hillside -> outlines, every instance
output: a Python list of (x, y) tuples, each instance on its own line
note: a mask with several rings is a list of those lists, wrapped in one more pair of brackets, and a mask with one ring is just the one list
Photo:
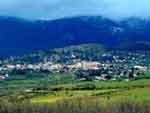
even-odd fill
[(13, 58), (13, 60), (11, 59), (9, 59), (9, 63), (20, 63), (18, 62), (25, 63), (37, 63), (45, 61), (43, 60), (47, 60), (49, 61), (58, 63), (59, 62), (64, 63), (65, 61), (65, 63), (73, 60), (74, 59), (91, 60), (98, 60), (104, 52), (105, 54), (107, 50), (103, 45), (97, 44), (82, 44), (80, 45), (74, 46), (70, 46), (63, 48), (58, 48), (52, 49), (45, 51), (37, 51), (30, 54), (25, 55), (22, 57)]
[(123, 50), (130, 51), (143, 50), (141, 51), (150, 50), (150, 41), (138, 41), (133, 43), (132, 41), (131, 43), (129, 42), (124, 44), (117, 49)]
[(77, 17), (67, 18), (49, 21), (40, 20), (38, 21), (30, 21), (18, 18), (6, 17), (0, 17), (0, 56), (21, 55), (29, 53), (34, 51), (41, 50), (46, 50), (56, 48), (60, 48), (72, 45), (77, 45), (89, 43), (99, 43), (106, 47), (107, 48), (113, 48), (120, 47), (120, 45), (142, 41), (149, 41), (149, 35), (150, 21), (148, 20), (144, 20), (136, 18), (129, 18), (119, 21), (115, 21), (105, 18), (98, 16), (83, 16), (81, 17)]

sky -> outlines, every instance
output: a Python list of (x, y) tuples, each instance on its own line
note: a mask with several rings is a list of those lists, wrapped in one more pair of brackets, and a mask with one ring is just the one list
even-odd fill
[(91, 15), (91, 16), (95, 15), (99, 16), (103, 16), (114, 19), (118, 19), (125, 18), (133, 16), (144, 18), (149, 18), (150, 16), (150, 0), (0, 0), (0, 16), (12, 16), (35, 20), (36, 19), (43, 19), (50, 20), (54, 19), (67, 17), (74, 16), (87, 16)]

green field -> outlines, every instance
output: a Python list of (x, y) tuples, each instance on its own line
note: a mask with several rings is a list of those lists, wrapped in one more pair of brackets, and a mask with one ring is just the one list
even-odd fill
[(7, 111), (18, 113), (20, 113), (18, 110), (34, 113), (38, 111), (38, 112), (43, 113), (71, 113), (69, 112), (76, 113), (92, 113), (90, 112), (97, 113), (149, 113), (150, 111), (149, 107), (150, 107), (150, 79), (144, 79), (126, 82), (120, 81), (121, 82), (113, 81), (86, 81), (82, 82), (76, 81), (69, 83), (66, 82), (54, 84), (47, 81), (47, 79), (27, 79), (25, 80), (20, 80), (6, 81), (0, 82), (1, 93), (0, 98), (0, 113), (4, 113)]
[[(0, 88), (3, 92), (3, 90), (8, 91), (7, 95), (6, 95), (1, 92), (2, 94), (1, 98), (12, 97), (16, 98), (16, 102), (17, 101), (19, 97), (19, 100), (23, 99), (24, 100), (29, 100), (34, 103), (50, 103), (65, 99), (69, 99), (82, 98), (96, 98), (106, 102), (109, 101), (118, 101), (123, 99), (127, 99), (135, 101), (150, 101), (150, 80), (146, 79), (139, 80), (127, 82), (107, 81), (108, 82), (101, 81), (81, 82), (67, 83), (55, 85), (57, 84), (54, 84), (48, 83), (46, 79), (34, 79), (32, 80), (18, 80), (10, 81), (0, 82)], [(10, 95), (9, 90), (13, 92)]]
[(85, 99), (91, 98), (99, 100), (104, 102), (104, 103), (112, 101), (130, 100), (138, 102), (149, 101), (150, 101), (150, 80), (146, 80), (140, 80), (128, 82), (83, 82), (71, 84), (57, 85), (53, 86), (49, 86), (48, 92), (43, 96), (42, 94), (34, 97), (31, 100), (31, 102), (36, 103), (42, 103), (40, 102), (50, 103), (65, 99), (86, 98)]

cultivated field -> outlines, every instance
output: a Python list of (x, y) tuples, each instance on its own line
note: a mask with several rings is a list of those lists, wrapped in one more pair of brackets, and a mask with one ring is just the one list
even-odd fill
[[(1, 94), (0, 111), (0, 113), (21, 113), (23, 110), (23, 113), (38, 113), (36, 112), (45, 113), (99, 113), (150, 113), (150, 80), (146, 79), (142, 79), (144, 80), (139, 80), (127, 82), (115, 82), (117, 81), (111, 82), (113, 81), (101, 82), (96, 81), (88, 82), (81, 82), (62, 84), (55, 85), (49, 84), (46, 85), (46, 87), (42, 87), (45, 86), (43, 84), (41, 88), (36, 86), (41, 83), (42, 84), (44, 80), (40, 82), (38, 81), (24, 81), (21, 85), (21, 83), (16, 81), (14, 82), (7, 82), (9, 88), (15, 88), (20, 86), (21, 87), (28, 82), (35, 87), (31, 90), (27, 89), (31, 87), (27, 86), (24, 90), (16, 90), (16, 92), (9, 93), (3, 94)], [(1, 83), (1, 88), (4, 84), (5, 83)], [(10, 85), (13, 84), (13, 86)]]

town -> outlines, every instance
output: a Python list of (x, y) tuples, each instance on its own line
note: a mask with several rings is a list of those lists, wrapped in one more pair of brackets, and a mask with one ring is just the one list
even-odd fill
[(12, 79), (11, 75), (16, 75), (23, 76), (21, 75), (34, 76), (40, 76), (41, 73), (44, 73), (44, 76), (50, 76), (52, 72), (53, 73), (57, 73), (69, 75), (69, 73), (71, 73), (76, 76), (77, 79), (81, 81), (105, 81), (109, 80), (116, 81), (128, 81), (137, 79), (141, 78), (139, 76), (150, 72), (150, 62), (149, 58), (150, 56), (150, 52), (148, 51), (135, 51), (129, 52), (131, 51), (113, 50), (107, 50), (103, 49), (100, 45), (92, 44), (91, 45), (87, 44), (89, 45), (84, 45), (74, 46), (63, 48), (54, 49), (49, 51), (42, 51), (38, 52), (22, 57), (11, 57), (7, 59), (0, 60), (0, 80), (7, 80), (11, 78)]
[(66, 73), (74, 73), (77, 77), (78, 79), (82, 81), (85, 80), (96, 80), (100, 81), (113, 80), (113, 81), (117, 80), (121, 80), (128, 81), (131, 79), (135, 79), (139, 75), (145, 72), (150, 72), (150, 67), (146, 66), (135, 65), (135, 66), (124, 65), (110, 64), (106, 63), (104, 64), (97, 61), (84, 61), (77, 59), (79, 60), (74, 61), (74, 63), (70, 64), (66, 64), (47, 62), (43, 62), (36, 64), (14, 64), (16, 65), (10, 64), (6, 64), (1, 66), (0, 69), (1, 74), (0, 76), (0, 80), (4, 80), (9, 78), (9, 76), (12, 76), (7, 73), (13, 71), (14, 71), (19, 74), (24, 74), (29, 71), (34, 73), (35, 72), (49, 72)]

